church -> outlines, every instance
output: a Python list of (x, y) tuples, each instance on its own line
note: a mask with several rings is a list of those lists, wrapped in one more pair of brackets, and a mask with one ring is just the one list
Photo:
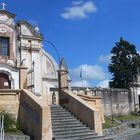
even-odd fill
[[(15, 22), (16, 15), (4, 9), (6, 4), (2, 3), (2, 10), (0, 10), (0, 112), (4, 111), (5, 112), (12, 113), (15, 117), (20, 127), (20, 130), (29, 136), (30, 136), (31, 140), (50, 140), (55, 139), (57, 140), (62, 139), (69, 140), (74, 139), (76, 140), (93, 139), (95, 138), (101, 140), (103, 134), (102, 129), (102, 123), (104, 123), (103, 108), (100, 97), (91, 97), (84, 95), (75, 95), (69, 87), (69, 81), (68, 70), (65, 64), (63, 58), (58, 66), (56, 62), (52, 56), (43, 49), (43, 36), (40, 32), (38, 28), (33, 26), (25, 20), (20, 20)], [(52, 101), (54, 97), (55, 102)], [(56, 95), (53, 97), (54, 93)]]
[(38, 27), (34, 27), (29, 23), (26, 21), (20, 21), (20, 20), (15, 23), (15, 21), (16, 15), (5, 10), (0, 10), (0, 89), (20, 89), (21, 78), (20, 77), (20, 69), (26, 69), (27, 71), (27, 82), (24, 86), (25, 89), (25, 87), (34, 93), (34, 94), (39, 96), (47, 93), (50, 87), (57, 87), (58, 79), (57, 74), (58, 66), (56, 62), (51, 55), (46, 52), (43, 48), (43, 43), (42, 45), (43, 38), (42, 34), (39, 31)]

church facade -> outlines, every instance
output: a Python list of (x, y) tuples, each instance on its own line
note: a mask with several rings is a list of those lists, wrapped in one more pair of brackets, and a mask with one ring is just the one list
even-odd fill
[(39, 95), (47, 94), (50, 87), (57, 87), (58, 85), (58, 79), (57, 74), (58, 66), (55, 60), (43, 49), (42, 45), (43, 37), (40, 33), (38, 28), (37, 27), (33, 27), (31, 24), (26, 21), (19, 21), (15, 22), (15, 19), (16, 15), (9, 12), (5, 10), (0, 10), (0, 89), (20, 89), (21, 78), (20, 75), (20, 69), (26, 69), (26, 79), (27, 79), (25, 84), (24, 82), (23, 88), (26, 88), (32, 91), (34, 94)]

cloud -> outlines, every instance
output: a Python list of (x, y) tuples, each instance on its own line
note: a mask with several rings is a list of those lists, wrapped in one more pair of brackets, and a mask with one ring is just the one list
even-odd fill
[(100, 55), (98, 61), (101, 63), (109, 63), (111, 59), (112, 54), (107, 54), (109, 55)]
[(79, 5), (83, 3), (83, 1), (73, 1), (73, 3), (71, 4), (75, 5)]
[(72, 69), (70, 69), (70, 76), (72, 80), (80, 80), (80, 73), (82, 73), (82, 78), (85, 80), (102, 80), (106, 78), (106, 75), (103, 70), (99, 65), (89, 65), (86, 64), (82, 65), (76, 68)]
[(76, 87), (91, 87), (91, 85), (88, 81), (84, 80), (82, 81), (73, 81), (71, 84), (71, 86)]
[(100, 83), (96, 85), (97, 87), (108, 88), (109, 86), (109, 80), (105, 79), (107, 80), (104, 80), (100, 82), (98, 82)]
[(89, 17), (89, 14), (94, 13), (97, 11), (97, 7), (95, 5), (92, 1), (88, 1), (84, 3), (81, 1), (74, 1), (71, 7), (69, 7), (65, 8), (63, 13), (61, 13), (61, 17), (65, 19), (84, 19)]

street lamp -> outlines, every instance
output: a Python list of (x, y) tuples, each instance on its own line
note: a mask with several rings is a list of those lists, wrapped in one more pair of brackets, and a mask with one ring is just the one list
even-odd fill
[(61, 61), (60, 54), (57, 48), (52, 42), (47, 40), (42, 40), (44, 41), (51, 45), (54, 49), (55, 50), (58, 57), (59, 64), (59, 68), (60, 66)]
[(47, 40), (42, 40), (48, 43), (48, 45), (49, 43), (51, 47), (53, 47), (56, 52), (56, 53), (58, 57), (58, 62), (59, 60), (58, 64), (59, 62), (58, 66), (59, 64), (58, 73), (58, 92), (60, 95), (61, 89), (61, 72), (60, 74), (61, 68), (61, 61), (60, 54), (57, 48), (52, 42)]

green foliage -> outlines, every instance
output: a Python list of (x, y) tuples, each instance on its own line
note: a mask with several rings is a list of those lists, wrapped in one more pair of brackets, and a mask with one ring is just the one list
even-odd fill
[(10, 113), (5, 112), (1, 112), (0, 115), (4, 115), (4, 128), (5, 132), (16, 132), (18, 128), (18, 125), (14, 115)]
[(134, 114), (130, 114), (126, 116), (121, 116), (115, 117), (114, 115), (114, 119), (113, 122), (111, 118), (105, 117), (105, 124), (104, 122), (103, 127), (104, 129), (114, 127), (121, 125), (115, 121), (114, 120), (122, 121), (140, 121), (140, 116), (132, 115)]
[(126, 116), (121, 116), (115, 117), (116, 120), (123, 121), (140, 121), (140, 116), (132, 115), (134, 114), (130, 114)]
[(113, 127), (115, 127), (121, 125), (110, 118), (105, 118), (105, 123), (103, 125), (103, 129), (105, 129)]
[(111, 58), (111, 62), (108, 67), (109, 71), (112, 75), (113, 77), (111, 81), (109, 82), (109, 86), (112, 88), (128, 88), (129, 83), (133, 81), (133, 80), (136, 76), (137, 72), (138, 67), (139, 69), (140, 63), (140, 55), (138, 54), (134, 45), (129, 43), (129, 42), (124, 40), (121, 38), (119, 42), (116, 43), (116, 44), (111, 51), (112, 56)]

